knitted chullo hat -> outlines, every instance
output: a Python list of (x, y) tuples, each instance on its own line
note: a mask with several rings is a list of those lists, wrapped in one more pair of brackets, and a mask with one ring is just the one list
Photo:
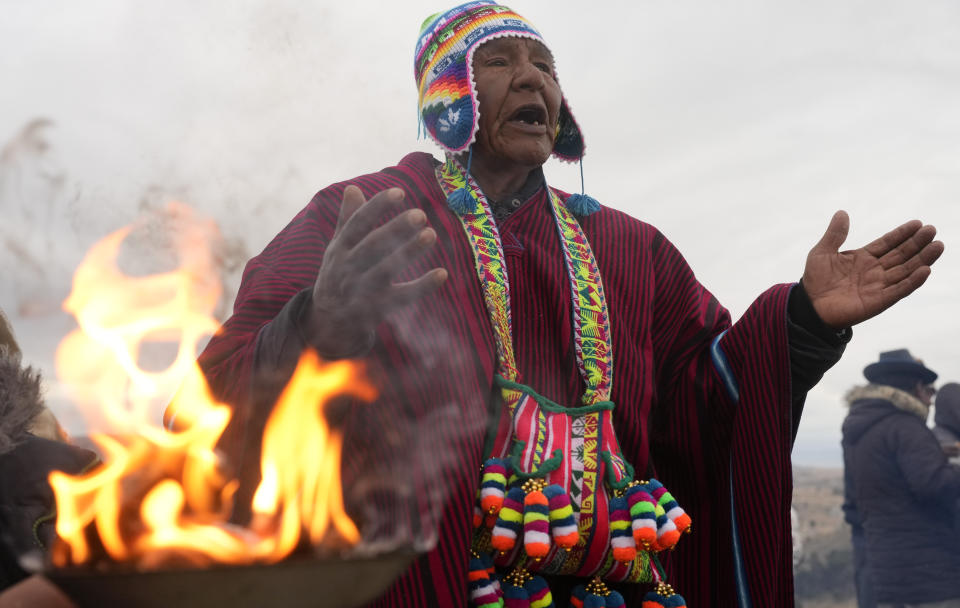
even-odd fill
[[(511, 36), (533, 39), (547, 46), (539, 32), (525, 19), (508, 8), (489, 1), (473, 1), (431, 16), (423, 23), (416, 48), (414, 66), (419, 93), (420, 118), (428, 133), (441, 147), (454, 154), (466, 151), (474, 141), (478, 128), (478, 103), (474, 84), (472, 61), (474, 52), (481, 44), (494, 38)], [(553, 148), (553, 155), (562, 160), (576, 162), (582, 158), (585, 148), (582, 134), (569, 109), (566, 100), (562, 98), (558, 125), (559, 129)]]

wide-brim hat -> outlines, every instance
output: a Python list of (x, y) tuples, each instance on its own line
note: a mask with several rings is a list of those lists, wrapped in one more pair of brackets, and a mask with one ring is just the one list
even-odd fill
[(931, 384), (936, 381), (938, 375), (923, 364), (922, 360), (913, 357), (907, 349), (898, 349), (880, 353), (878, 361), (870, 364), (865, 367), (863, 372), (865, 377), (871, 382), (877, 384), (888, 384), (891, 378), (913, 378), (924, 384)]
[[(472, 60), (475, 49), (485, 42), (498, 37), (520, 37), (534, 39), (548, 47), (538, 31), (527, 20), (510, 9), (494, 2), (482, 0), (466, 3), (427, 18), (422, 25), (415, 52), (414, 66), (418, 95), (420, 119), (428, 135), (447, 151), (455, 154), (466, 151), (475, 140), (478, 129), (479, 108), (473, 76)], [(580, 160), (585, 152), (584, 138), (563, 95), (558, 122), (558, 130), (552, 152), (559, 159), (572, 162)]]

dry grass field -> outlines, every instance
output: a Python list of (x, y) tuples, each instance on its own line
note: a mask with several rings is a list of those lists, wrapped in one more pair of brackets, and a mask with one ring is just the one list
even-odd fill
[(795, 534), (799, 536), (801, 548), (798, 562), (795, 566), (795, 587), (798, 608), (855, 608), (853, 580), (852, 557), (848, 525), (843, 521), (841, 508), (843, 497), (843, 472), (841, 468), (827, 468), (795, 467), (793, 505), (797, 515)]

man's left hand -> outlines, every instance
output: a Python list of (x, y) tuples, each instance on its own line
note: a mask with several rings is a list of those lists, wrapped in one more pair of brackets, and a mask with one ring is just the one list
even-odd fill
[(931, 266), (942, 254), (944, 247), (942, 242), (933, 240), (937, 229), (915, 219), (896, 228), (862, 248), (848, 251), (838, 251), (849, 233), (849, 216), (843, 211), (838, 211), (834, 215), (824, 235), (808, 254), (802, 282), (817, 313), (828, 326), (839, 329), (859, 323), (875, 316), (911, 293), (925, 282), (931, 271)]

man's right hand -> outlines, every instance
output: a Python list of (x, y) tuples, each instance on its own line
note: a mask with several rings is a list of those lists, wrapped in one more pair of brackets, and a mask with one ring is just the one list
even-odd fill
[[(351, 185), (344, 190), (343, 200), (334, 236), (328, 245), (313, 288), (312, 306), (301, 323), (306, 340), (324, 357), (341, 358), (364, 354), (372, 346), (375, 328), (393, 310), (407, 305), (431, 293), (444, 283), (447, 277), (446, 268), (435, 268), (408, 282), (395, 283), (396, 277), (416, 259), (435, 245), (437, 236), (435, 231), (426, 225), (426, 216), (422, 210), (414, 208), (396, 214), (403, 208), (404, 192), (398, 188), (381, 191), (367, 201), (358, 187)], [(385, 225), (375, 228), (383, 217), (396, 213)]]

